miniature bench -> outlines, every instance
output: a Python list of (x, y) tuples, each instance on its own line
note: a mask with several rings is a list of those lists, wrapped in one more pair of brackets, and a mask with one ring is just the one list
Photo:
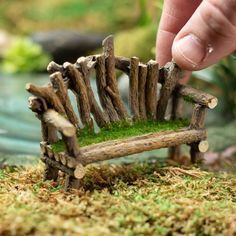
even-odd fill
[[(78, 188), (80, 179), (84, 177), (85, 173), (84, 166), (91, 163), (121, 157), (146, 151), (168, 147), (170, 159), (179, 155), (179, 145), (184, 144), (190, 145), (190, 153), (192, 162), (201, 159), (202, 153), (207, 151), (208, 145), (204, 121), (206, 108), (213, 109), (217, 104), (217, 99), (213, 96), (187, 86), (177, 83), (182, 76), (182, 70), (174, 63), (168, 63), (164, 68), (159, 68), (158, 63), (152, 60), (145, 64), (140, 62), (137, 57), (127, 58), (114, 56), (113, 37), (109, 36), (103, 42), (103, 54), (79, 58), (75, 64), (67, 63), (61, 65), (51, 62), (47, 68), (50, 75), (50, 83), (43, 87), (27, 84), (25, 89), (33, 95), (29, 100), (29, 107), (41, 122), (43, 140), (40, 144), (42, 153), (42, 160), (45, 164), (45, 180), (57, 179), (59, 170), (66, 173), (65, 188)], [(116, 68), (129, 76), (129, 110), (121, 98), (116, 76)], [(181, 110), (183, 98), (194, 104), (192, 119), (187, 123), (179, 120), (182, 116)], [(95, 72), (96, 83), (100, 104), (96, 99), (90, 83), (90, 75)], [(79, 116), (73, 108), (68, 94), (68, 90), (72, 91), (76, 98)], [(168, 101), (172, 101), (171, 114), (168, 122), (165, 118)], [(159, 96), (157, 87), (159, 82), (162, 86)], [(95, 126), (99, 126), (100, 132), (95, 134)], [(61, 145), (62, 150), (57, 150), (60, 143)], [(123, 134), (119, 137), (119, 130)], [(86, 139), (87, 143), (82, 143)]]

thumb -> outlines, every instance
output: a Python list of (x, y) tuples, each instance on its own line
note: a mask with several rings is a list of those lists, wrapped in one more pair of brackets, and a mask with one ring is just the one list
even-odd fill
[(204, 0), (189, 20), (177, 35), (172, 46), (172, 55), (177, 64), (185, 70), (197, 70), (205, 68), (210, 65), (211, 65), (236, 50), (236, 0)]

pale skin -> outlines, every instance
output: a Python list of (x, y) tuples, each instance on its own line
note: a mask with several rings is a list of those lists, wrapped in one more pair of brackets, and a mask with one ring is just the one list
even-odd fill
[(236, 0), (165, 0), (161, 19), (157, 35), (156, 48), (156, 58), (161, 67), (173, 58), (178, 65), (183, 69), (189, 71), (193, 71), (203, 69), (215, 63), (226, 56), (232, 53), (236, 50)]

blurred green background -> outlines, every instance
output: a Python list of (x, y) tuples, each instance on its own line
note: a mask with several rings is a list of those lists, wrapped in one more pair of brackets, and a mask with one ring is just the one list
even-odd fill
[[(30, 161), (39, 153), (38, 142), (40, 138), (39, 124), (27, 107), (27, 99), (28, 95), (24, 90), (25, 83), (30, 81), (42, 85), (47, 79), (45, 68), (50, 60), (73, 61), (76, 56), (86, 55), (99, 49), (101, 39), (110, 34), (115, 34), (115, 46), (116, 54), (129, 57), (136, 55), (144, 62), (155, 58), (155, 40), (163, 2), (155, 0), (118, 0), (114, 1), (108, 0), (53, 0), (49, 1), (43, 0), (2, 0), (0, 6), (0, 130), (0, 150), (2, 159), (12, 160), (16, 162), (15, 156), (23, 155), (17, 158), (18, 163), (25, 162), (27, 153)], [(190, 85), (213, 94), (219, 98), (219, 105), (215, 111), (210, 111), (207, 122), (209, 129), (211, 152), (223, 154), (224, 150), (235, 145), (236, 141), (236, 62), (235, 57), (229, 56), (214, 66), (205, 70), (193, 73)], [(63, 46), (59, 44), (63, 40)], [(73, 55), (73, 51), (78, 54)]]

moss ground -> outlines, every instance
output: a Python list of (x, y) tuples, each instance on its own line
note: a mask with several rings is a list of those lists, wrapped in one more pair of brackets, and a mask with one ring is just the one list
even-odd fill
[[(97, 133), (92, 132), (85, 128), (81, 130), (78, 134), (78, 142), (81, 147), (102, 142), (105, 141), (118, 139), (131, 137), (149, 133), (170, 130), (175, 130), (179, 129), (188, 125), (188, 121), (184, 120), (174, 120), (170, 121), (165, 121), (161, 122), (151, 121), (145, 121), (137, 122), (131, 125), (127, 123), (118, 123), (111, 125), (113, 126), (103, 128)], [(64, 145), (62, 141), (60, 141), (52, 145), (53, 150), (56, 152), (64, 151)]]
[(42, 176), (43, 170), (41, 165), (21, 170), (1, 170), (0, 175), (0, 223), (0, 235), (124, 235), (236, 235), (236, 181), (235, 176), (223, 173), (219, 174), (204, 172), (196, 168), (184, 169), (176, 167), (159, 168), (157, 164), (142, 163), (122, 166), (106, 165), (89, 167), (81, 189), (65, 193), (62, 188), (62, 179), (57, 183), (48, 181), (42, 183)]

